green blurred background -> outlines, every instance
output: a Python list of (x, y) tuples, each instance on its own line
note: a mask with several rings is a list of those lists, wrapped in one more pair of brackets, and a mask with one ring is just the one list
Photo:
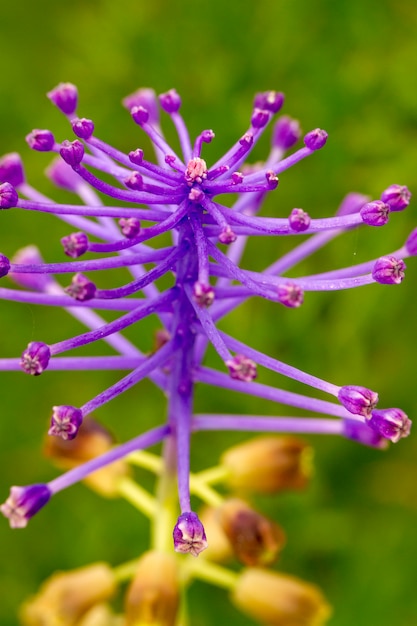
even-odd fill
[[(95, 120), (97, 135), (126, 151), (141, 144), (141, 135), (120, 105), (120, 99), (140, 86), (152, 86), (159, 92), (175, 87), (183, 96), (183, 112), (193, 135), (212, 127), (217, 137), (207, 154), (214, 159), (246, 129), (254, 92), (273, 88), (287, 93), (284, 112), (300, 119), (304, 130), (322, 126), (331, 134), (325, 150), (281, 176), (280, 187), (267, 203), (268, 214), (287, 216), (293, 207), (303, 207), (317, 217), (331, 214), (344, 195), (353, 189), (376, 197), (391, 183), (407, 184), (417, 195), (417, 4), (412, 0), (313, 0), (203, 1), (63, 0), (20, 1), (2, 4), (0, 50), (0, 131), (2, 152), (20, 151), (24, 157), (30, 182), (49, 194), (51, 188), (41, 175), (50, 157), (29, 152), (23, 137), (33, 128), (53, 128), (60, 140), (68, 136), (68, 127), (43, 95), (60, 81), (76, 82), (80, 92), (80, 114)], [(332, 626), (414, 626), (417, 622), (417, 444), (414, 436), (383, 452), (365, 449), (345, 440), (310, 438), (316, 449), (316, 474), (308, 493), (271, 498), (260, 503), (285, 526), (289, 540), (278, 567), (322, 585), (335, 610)], [(301, 310), (291, 311), (255, 300), (222, 325), (227, 330), (291, 364), (339, 384), (364, 384), (380, 392), (382, 406), (400, 406), (412, 417), (416, 414), (415, 349), (417, 338), (417, 265), (411, 258), (405, 282), (399, 287), (372, 286), (348, 293), (310, 294)], [(116, 565), (142, 552), (149, 537), (146, 523), (124, 502), (104, 501), (81, 485), (59, 495), (24, 531), (10, 531), (5, 521), (0, 524), (0, 625), (17, 624), (16, 608), (54, 569), (70, 569), (102, 558)], [(9, 486), (49, 480), (56, 472), (41, 456), (40, 447), (51, 404), (82, 403), (116, 380), (118, 374), (51, 373), (35, 379), (14, 372), (1, 375), (0, 500), (6, 497)], [(404, 214), (395, 214), (384, 229), (364, 229), (347, 234), (303, 266), (302, 271), (319, 271), (357, 262), (398, 249), (417, 222), (416, 199)], [(31, 340), (55, 341), (81, 331), (77, 323), (58, 311), (5, 303), (1, 307), (0, 355), (15, 356)], [(11, 211), (1, 214), (1, 251), (6, 254), (35, 241), (49, 262), (61, 258), (59, 238), (71, 230), (44, 217)], [(99, 417), (123, 440), (164, 418), (164, 402), (146, 382), (99, 412)], [(229, 605), (225, 593), (197, 584), (191, 591), (192, 625), (252, 624)], [(279, 414), (280, 409), (259, 401), (201, 389), (197, 395), (197, 410)], [(194, 438), (193, 466), (200, 469), (216, 461), (216, 454), (241, 437), (212, 434)], [(261, 240), (251, 245), (244, 264), (260, 268), (286, 248), (287, 242)], [(150, 326), (131, 335), (145, 349), (150, 347)], [(298, 391), (299, 386), (264, 373), (262, 380)], [(254, 155), (258, 159), (268, 151), (266, 139)]]

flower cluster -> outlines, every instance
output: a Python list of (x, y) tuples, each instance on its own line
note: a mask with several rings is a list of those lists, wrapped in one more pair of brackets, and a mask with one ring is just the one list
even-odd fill
[[(92, 120), (78, 116), (78, 95), (75, 86), (65, 82), (47, 95), (68, 119), (76, 139), (58, 142), (50, 130), (35, 130), (26, 137), (31, 149), (58, 155), (46, 172), (51, 182), (75, 195), (75, 204), (57, 204), (28, 184), (19, 154), (8, 154), (0, 160), (0, 208), (52, 213), (76, 230), (61, 239), (66, 261), (45, 264), (36, 246), (20, 249), (12, 260), (0, 254), (0, 277), (8, 276), (18, 287), (0, 286), (1, 299), (65, 308), (89, 329), (84, 333), (53, 343), (32, 340), (19, 358), (1, 358), (0, 368), (38, 376), (46, 370), (128, 370), (126, 375), (81, 406), (54, 405), (48, 433), (55, 442), (50, 447), (50, 455), (61, 460), (61, 466), (70, 469), (48, 483), (13, 488), (1, 510), (14, 528), (23, 527), (56, 493), (81, 480), (92, 480), (108, 468), (120, 468), (100, 481), (102, 490), (113, 489), (140, 503), (141, 509), (157, 519), (161, 498), (169, 499), (173, 480), (177, 485), (180, 514), (172, 529), (175, 552), (199, 555), (211, 537), (191, 505), (192, 491), (213, 504), (209, 483), (190, 474), (190, 440), (193, 432), (208, 430), (328, 434), (342, 436), (376, 448), (409, 435), (411, 422), (400, 408), (378, 408), (378, 393), (360, 385), (338, 385), (319, 378), (262, 353), (218, 329), (216, 323), (250, 297), (262, 297), (288, 308), (300, 307), (308, 291), (338, 291), (377, 282), (386, 285), (400, 284), (405, 275), (404, 258), (417, 254), (417, 230), (411, 234), (401, 249), (364, 263), (308, 276), (287, 278), (285, 273), (343, 232), (359, 226), (379, 227), (387, 223), (390, 214), (407, 208), (411, 195), (407, 187), (393, 183), (374, 200), (353, 192), (345, 197), (334, 216), (314, 218), (301, 208), (294, 208), (284, 217), (259, 216), (265, 195), (278, 187), (278, 176), (325, 146), (328, 133), (317, 128), (304, 135), (301, 148), (293, 149), (302, 137), (298, 121), (282, 115), (273, 124), (271, 150), (264, 163), (250, 166), (246, 162), (255, 144), (283, 106), (284, 96), (276, 91), (256, 95), (248, 129), (222, 157), (209, 166), (203, 158), (203, 147), (215, 138), (213, 130), (203, 130), (192, 143), (180, 112), (181, 99), (174, 89), (157, 97), (151, 89), (141, 89), (123, 100), (133, 120), (150, 139), (156, 151), (156, 163), (148, 160), (140, 147), (125, 154), (96, 137)], [(242, 589), (232, 582), (237, 605), (245, 606), (257, 586), (293, 598), (303, 594), (308, 613), (302, 624), (319, 623), (329, 614), (315, 589), (305, 590), (300, 582), (285, 578), (274, 591), (275, 577), (255, 567), (268, 563), (282, 542), (281, 531), (270, 527), (242, 501), (234, 500), (220, 507), (222, 524), (231, 546), (243, 527), (257, 537), (265, 536), (261, 550), (255, 541), (237, 545), (234, 553), (249, 567)], [(165, 422), (116, 447), (96, 428), (89, 415), (147, 377), (169, 398)], [(199, 383), (261, 398), (311, 412), (313, 417), (195, 414), (193, 408), (194, 388)], [(254, 480), (259, 490), (290, 480), (271, 470), (283, 454), (298, 457), (300, 444), (292, 438), (289, 444), (264, 442), (242, 462), (238, 453), (224, 456), (222, 474), (239, 486)], [(248, 237), (304, 236), (299, 243), (260, 272), (242, 267), (241, 261)], [(121, 332), (153, 314), (160, 323), (155, 351), (145, 355)], [(162, 484), (157, 501), (132, 483), (123, 461), (135, 459), (156, 469)], [(324, 400), (256, 382), (258, 365), (298, 381), (331, 397)], [(123, 285), (108, 287), (92, 277), (95, 271), (126, 267), (131, 276)], [(105, 341), (117, 353), (99, 357), (60, 356), (95, 341)], [(180, 151), (175, 151), (166, 141), (160, 126), (159, 108), (171, 118), (178, 135)], [(270, 444), (273, 448), (267, 470), (254, 478), (249, 467), (260, 466)], [(219, 358), (217, 369), (203, 365), (207, 346), (213, 346)], [(163, 441), (162, 465), (144, 450)], [(285, 618), (260, 611), (264, 622), (281, 624)], [(102, 309), (121, 314), (109, 323), (97, 313)], [(54, 276), (71, 273), (72, 279), (63, 288)], [(172, 571), (170, 558), (164, 553), (166, 572)], [(143, 569), (153, 572), (150, 555)], [(170, 596), (169, 607), (175, 607), (179, 599)], [(172, 623), (162, 616), (159, 623)], [(298, 474), (294, 484), (303, 481)]]

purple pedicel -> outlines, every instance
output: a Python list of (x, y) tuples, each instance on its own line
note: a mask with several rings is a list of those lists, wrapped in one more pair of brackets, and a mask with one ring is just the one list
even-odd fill
[[(74, 260), (83, 253), (96, 255), (91, 259), (45, 264), (35, 246), (20, 251), (9, 269), (19, 289), (0, 287), (1, 299), (64, 307), (87, 326), (88, 331), (53, 343), (31, 342), (21, 357), (20, 367), (36, 377), (46, 369), (89, 370), (117, 368), (130, 370), (79, 408), (55, 403), (49, 433), (69, 440), (75, 436), (83, 418), (149, 377), (168, 399), (166, 424), (143, 433), (43, 485), (12, 488), (11, 496), (0, 509), (15, 527), (23, 526), (54, 494), (132, 452), (164, 441), (165, 472), (177, 479), (181, 514), (174, 529), (174, 549), (197, 556), (207, 545), (204, 528), (192, 509), (189, 478), (191, 434), (193, 430), (221, 430), (308, 433), (344, 436), (365, 445), (381, 447), (390, 439), (395, 441), (409, 433), (411, 423), (400, 409), (374, 410), (378, 394), (361, 386), (338, 386), (264, 354), (218, 330), (215, 324), (250, 296), (270, 300), (271, 307), (280, 303), (291, 309), (299, 307), (308, 292), (353, 288), (376, 281), (388, 284), (402, 282), (405, 265), (395, 254), (406, 256), (417, 254), (416, 230), (399, 252), (357, 265), (296, 277), (295, 266), (346, 230), (384, 224), (390, 212), (403, 210), (411, 199), (407, 187), (391, 184), (374, 203), (361, 194), (349, 194), (332, 217), (310, 215), (301, 209), (274, 211), (272, 217), (259, 215), (264, 197), (278, 188), (278, 176), (325, 145), (328, 133), (317, 128), (304, 135), (304, 146), (289, 155), (283, 155), (300, 137), (299, 123), (286, 116), (279, 119), (273, 130), (271, 151), (263, 163), (247, 164), (249, 154), (285, 100), (280, 92), (270, 91), (257, 94), (247, 125), (234, 145), (213, 164), (202, 156), (204, 146), (215, 138), (212, 130), (203, 130), (192, 142), (180, 112), (181, 98), (173, 89), (158, 97), (152, 89), (140, 89), (126, 98), (124, 104), (153, 145), (158, 163), (146, 159), (141, 146), (124, 153), (93, 135), (94, 121), (76, 116), (78, 93), (73, 85), (63, 82), (47, 96), (67, 116), (78, 139), (56, 145), (51, 131), (34, 131), (28, 139), (33, 149), (59, 151), (62, 158), (47, 170), (51, 181), (76, 195), (76, 201), (58, 205), (25, 182), (20, 156), (11, 153), (0, 160), (0, 207), (54, 214), (78, 231), (63, 238), (64, 252)], [(203, 384), (260, 398), (276, 404), (294, 406), (314, 414), (310, 417), (265, 417), (258, 415), (193, 415), (195, 385)], [(287, 236), (294, 248), (280, 256), (278, 239), (275, 248), (279, 252), (262, 272), (254, 247), (240, 268), (247, 238)], [(256, 382), (258, 362), (262, 379), (263, 367), (331, 395), (331, 402)], [(140, 336), (139, 322), (151, 316), (158, 318), (157, 341), (146, 355), (121, 333), (135, 325), (130, 337)], [(100, 340), (107, 341), (118, 355), (68, 357), (60, 355)], [(159, 125), (159, 107), (169, 115), (180, 141), (178, 154), (166, 140)], [(215, 348), (218, 370), (202, 366), (208, 343)], [(70, 286), (64, 290), (54, 278), (54, 273), (75, 273)], [(17, 370), (19, 359), (0, 359), (1, 369)], [(96, 315), (95, 308), (112, 310), (114, 317), (110, 323)], [(99, 282), (107, 287), (99, 289), (83, 272), (100, 271)], [(1, 255), (0, 274), (9, 270), (8, 258)], [(109, 284), (105, 285), (105, 270), (117, 268)], [(277, 307), (276, 316), (294, 314)], [(318, 354), (317, 371), (322, 366)], [(124, 280), (122, 271), (131, 272)]]

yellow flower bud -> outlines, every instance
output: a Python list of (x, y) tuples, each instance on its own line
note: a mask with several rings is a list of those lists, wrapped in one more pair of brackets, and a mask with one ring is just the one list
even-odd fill
[(331, 610), (320, 590), (317, 586), (303, 581), (297, 578), (257, 568), (249, 568), (240, 575), (231, 596), (231, 600), (240, 611), (269, 626), (323, 626), (331, 614)]
[(153, 550), (144, 554), (139, 561), (135, 576), (127, 592), (125, 603), (126, 620), (124, 626), (174, 626), (176, 622), (176, 617), (179, 601), (179, 586), (177, 560), (174, 554), (160, 553)]
[(280, 437), (274, 436), (262, 436), (235, 446), (227, 450), (221, 457), (221, 465), (227, 469), (226, 481), (231, 488), (237, 490), (264, 493), (272, 493), (285, 490), (300, 489), (305, 487), (311, 473), (312, 449), (304, 442), (298, 438), (287, 436)]
[(116, 590), (117, 585), (111, 568), (106, 563), (99, 563), (68, 572), (57, 572), (44, 582), (39, 593), (24, 604), (21, 610), (21, 618), (23, 626), (75, 626), (80, 618), (93, 606), (112, 597)]

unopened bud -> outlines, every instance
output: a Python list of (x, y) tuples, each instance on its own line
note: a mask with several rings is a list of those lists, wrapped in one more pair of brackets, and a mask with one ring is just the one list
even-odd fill
[(237, 608), (257, 621), (273, 626), (323, 626), (331, 615), (331, 609), (319, 588), (314, 585), (297, 578), (258, 568), (247, 568), (238, 578), (230, 599)]
[(226, 483), (233, 490), (263, 493), (274, 493), (286, 490), (302, 489), (306, 486), (312, 471), (312, 459), (313, 451), (306, 443), (297, 438), (289, 436), (261, 436), (230, 448), (221, 456), (221, 465), (227, 470)]
[(146, 553), (140, 558), (134, 578), (127, 592), (125, 603), (125, 626), (172, 626), (176, 625), (176, 619), (179, 602), (179, 580), (177, 562), (173, 554), (152, 551)]
[(245, 502), (239, 499), (229, 499), (218, 509), (219, 522), (231, 544), (236, 558), (242, 563), (248, 566), (258, 566), (268, 565), (274, 562), (285, 543), (285, 536), (283, 530), (275, 523), (253, 509)]
[(79, 621), (91, 607), (112, 597), (116, 590), (116, 583), (114, 575), (110, 567), (104, 563), (97, 563), (82, 568), (67, 572), (59, 572), (52, 575), (49, 579), (45, 581), (37, 595), (27, 601), (23, 606), (21, 612), (22, 623), (26, 626), (53, 625), (71, 626), (79, 623)]

